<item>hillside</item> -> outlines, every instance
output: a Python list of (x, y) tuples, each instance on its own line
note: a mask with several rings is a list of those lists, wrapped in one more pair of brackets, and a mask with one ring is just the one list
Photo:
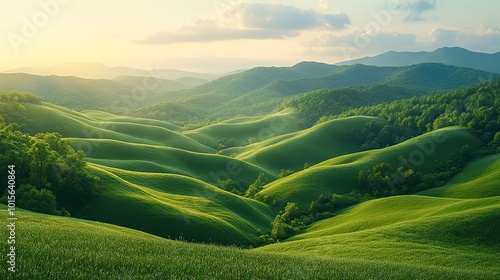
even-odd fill
[(172, 69), (157, 69), (145, 70), (126, 67), (110, 67), (102, 64), (94, 63), (68, 63), (64, 64), (45, 67), (25, 67), (4, 71), (4, 73), (25, 73), (35, 75), (47, 76), (51, 75), (62, 76), (72, 76), (87, 79), (113, 79), (120, 76), (142, 76), (149, 77), (153, 75), (161, 79), (173, 80), (188, 77), (190, 77), (211, 80), (217, 77), (216, 75), (201, 73), (190, 72)]
[[(167, 240), (141, 232), (118, 226), (76, 219), (51, 216), (18, 210), (17, 214), (23, 222), (23, 234), (18, 236), (19, 245), (18, 258), (19, 265), (16, 274), (17, 278), (28, 279), (44, 279), (48, 274), (65, 279), (114, 278), (132, 278), (155, 279), (173, 277), (195, 279), (247, 279), (251, 278), (266, 279), (350, 279), (385, 278), (390, 274), (392, 279), (406, 279), (410, 276), (416, 279), (492, 279), (496, 274), (490, 271), (458, 269), (435, 266), (425, 267), (408, 263), (403, 264), (391, 262), (373, 261), (332, 257), (317, 257), (298, 254), (292, 255), (219, 247)], [(10, 279), (7, 270), (2, 269), (0, 275), (4, 279)], [(6, 217), (5, 205), (1, 205), (0, 217)], [(39, 248), (41, 243), (50, 251)], [(5, 226), (1, 234), (6, 234)]]
[(377, 121), (383, 123), (384, 121), (380, 119), (367, 117), (354, 117), (343, 119), (335, 120), (292, 134), (287, 135), (287, 138), (272, 144), (268, 142), (266, 147), (249, 150), (237, 156), (236, 158), (261, 166), (269, 168), (280, 168), (298, 170), (303, 168), (305, 163), (315, 164), (334, 157), (361, 151), (361, 141), (356, 141), (348, 136), (348, 132), (353, 128), (363, 129), (365, 125), (371, 121)]
[(391, 51), (372, 57), (367, 57), (338, 63), (337, 65), (348, 65), (361, 64), (377, 66), (396, 66), (396, 67), (413, 65), (423, 63), (441, 63), (460, 67), (464, 67), (495, 73), (500, 73), (500, 52), (491, 54), (474, 52), (458, 47), (448, 47), (446, 48), (441, 48), (431, 52), (399, 52)]
[(340, 212), (334, 217), (314, 223), (305, 232), (280, 243), (259, 248), (258, 251), (315, 256), (320, 255), (327, 257), (354, 258), (375, 261), (382, 259), (398, 263), (412, 263), (423, 267), (440, 266), (456, 269), (456, 264), (460, 262), (460, 269), (475, 270), (478, 266), (493, 279), (500, 273), (497, 263), (500, 259), (498, 253), (500, 241), (496, 231), (500, 224), (500, 197), (494, 197), (474, 200), (438, 198), (419, 196), (399, 196), (369, 201), (352, 207)]
[(500, 178), (500, 155), (497, 154), (478, 159), (468, 165), (464, 170), (449, 181), (445, 186), (428, 190), (418, 194), (423, 195), (439, 197), (468, 199), (500, 196), (500, 188), (498, 184), (498, 178)]
[[(416, 170), (426, 173), (435, 172), (437, 160), (446, 159), (464, 145), (469, 145), (475, 148), (481, 147), (481, 141), (471, 135), (467, 129), (459, 127), (449, 127), (422, 135), (390, 147), (338, 156), (315, 165), (309, 168), (268, 184), (256, 195), (263, 201), (275, 201), (276, 207), (281, 208), (288, 202), (295, 202), (302, 209), (307, 209), (312, 201), (317, 199), (321, 194), (330, 195), (334, 193), (343, 194), (354, 190), (357, 182), (356, 178), (361, 170), (367, 170), (380, 163), (386, 163), (396, 168), (407, 159), (414, 159), (417, 163)], [(387, 185), (387, 190), (391, 186)]]
[(120, 84), (133, 88), (138, 87), (150, 88), (154, 92), (164, 92), (180, 90), (190, 88), (191, 86), (187, 84), (184, 84), (175, 80), (169, 80), (157, 78), (141, 76), (120, 76), (112, 79)]
[[(180, 121), (187, 119), (201, 121), (205, 119), (230, 118), (241, 114), (248, 116), (271, 113), (281, 103), (294, 96), (317, 90), (351, 87), (372, 86), (372, 90), (378, 85), (398, 88), (404, 92), (397, 96), (391, 95), (373, 100), (373, 104), (380, 100), (387, 102), (411, 93), (415, 95), (464, 87), (475, 84), (491, 76), (489, 72), (430, 63), (405, 67), (380, 67), (361, 65), (341, 66), (310, 62), (303, 62), (291, 67), (270, 68), (262, 67), (254, 68), (237, 74), (224, 77), (195, 88), (170, 93), (162, 100), (167, 101), (152, 105), (147, 105), (133, 112), (137, 116)], [(181, 110), (177, 109), (169, 114), (169, 108), (173, 106), (184, 108)], [(370, 104), (371, 97), (363, 103), (354, 107)], [(384, 95), (384, 91), (377, 91), (376, 94)], [(397, 90), (388, 90), (394, 92)]]

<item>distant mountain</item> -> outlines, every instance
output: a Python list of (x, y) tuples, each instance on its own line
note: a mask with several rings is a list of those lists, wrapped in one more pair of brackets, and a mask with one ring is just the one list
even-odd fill
[(368, 86), (378, 84), (407, 89), (416, 94), (423, 94), (435, 91), (441, 91), (463, 87), (479, 83), (485, 79), (490, 78), (492, 74), (483, 71), (434, 63), (430, 63), (401, 67), (384, 67), (361, 65), (349, 65), (343, 66), (312, 62), (302, 62), (292, 67), (259, 67), (237, 74), (223, 77), (195, 88), (171, 93), (162, 97), (165, 102), (142, 108), (135, 113), (139, 116), (181, 121), (178, 116), (190, 116), (189, 120), (196, 120), (197, 115), (209, 116), (210, 119), (229, 118), (240, 114), (247, 115), (264, 114), (272, 111), (287, 98), (303, 93), (324, 89), (333, 89), (357, 86)]
[(368, 57), (337, 63), (337, 65), (345, 65), (362, 64), (376, 66), (406, 66), (423, 63), (441, 63), (454, 66), (471, 68), (488, 72), (496, 73), (500, 73), (500, 52), (492, 54), (474, 52), (458, 47), (447, 47), (438, 49), (432, 52), (400, 52), (390, 51), (374, 57)]
[(47, 75), (68, 76), (72, 76), (90, 79), (112, 79), (121, 76), (136, 76), (157, 77), (163, 79), (173, 80), (181, 78), (190, 77), (208, 80), (212, 80), (219, 77), (217, 75), (205, 73), (197, 73), (171, 69), (157, 69), (145, 70), (123, 67), (110, 67), (102, 64), (86, 63), (68, 63), (70, 64), (65, 64), (47, 67), (25, 67), (4, 71), (4, 73), (24, 73), (36, 75)]
[(146, 88), (154, 92), (165, 92), (174, 91), (191, 88), (202, 84), (208, 82), (207, 80), (197, 78), (189, 77), (180, 78), (175, 80), (170, 80), (162, 79), (154, 77), (134, 76), (120, 76), (112, 80), (124, 85), (132, 87), (137, 87), (137, 86)]
[[(78, 78), (79, 77), (42, 76), (20, 73), (21, 74), (9, 73), (0, 73), (0, 91), (9, 91), (14, 90), (34, 93), (42, 97), (43, 101), (48, 102), (78, 110), (102, 108), (104, 110), (112, 107), (122, 109), (141, 105), (142, 97), (134, 99), (133, 86), (119, 83), (115, 81), (103, 79), (98, 80)], [(149, 92), (145, 96), (146, 98), (153, 94)]]
[[(499, 76), (483, 71), (433, 63), (420, 64), (404, 67), (384, 67), (361, 65), (350, 65), (342, 66), (311, 62), (302, 62), (292, 67), (257, 67), (238, 74), (226, 76), (189, 89), (186, 83), (200, 83), (204, 81), (193, 77), (175, 80), (159, 79), (150, 80), (140, 76), (123, 76), (113, 80), (105, 79), (86, 79), (69, 76), (44, 76), (25, 74), (14, 74), (0, 73), (0, 92), (13, 90), (32, 92), (42, 97), (44, 101), (78, 110), (97, 109), (120, 113), (138, 109), (133, 113), (137, 116), (184, 122), (198, 122), (206, 119), (229, 118), (239, 115), (249, 116), (270, 113), (287, 98), (304, 93), (324, 89), (334, 89), (358, 86), (385, 85), (392, 87), (408, 89), (413, 93), (421, 94), (458, 88), (476, 84), (488, 78)], [(138, 85), (142, 89), (137, 92)]]

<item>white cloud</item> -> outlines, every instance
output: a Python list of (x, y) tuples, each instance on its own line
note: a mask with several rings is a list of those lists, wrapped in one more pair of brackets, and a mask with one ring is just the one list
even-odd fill
[(497, 27), (481, 25), (473, 28), (458, 28), (454, 29), (434, 28), (429, 34), (433, 40), (432, 43), (434, 47), (453, 46), (459, 46), (473, 50), (489, 52), (497, 52), (500, 48), (500, 28)]
[(335, 30), (344, 29), (350, 22), (349, 18), (346, 14), (340, 13), (333, 14), (327, 13), (322, 13), (312, 10), (305, 10), (294, 7), (277, 4), (243, 3), (239, 3), (236, 5), (229, 5), (219, 12), (222, 17), (222, 20), (200, 20), (186, 24), (177, 30), (161, 32), (154, 34), (138, 42), (146, 44), (167, 44), (179, 42), (204, 42), (230, 40), (245, 39), (282, 39), (288, 37), (294, 37), (299, 35), (301, 31), (315, 29)]
[(377, 54), (392, 50), (407, 50), (415, 47), (417, 36), (414, 34), (408, 33), (386, 32), (372, 32), (368, 33), (357, 30), (352, 30), (351, 32), (342, 34), (336, 34), (328, 33), (319, 35), (301, 43), (308, 53), (332, 55), (343, 55), (345, 60), (347, 60), (362, 56)]

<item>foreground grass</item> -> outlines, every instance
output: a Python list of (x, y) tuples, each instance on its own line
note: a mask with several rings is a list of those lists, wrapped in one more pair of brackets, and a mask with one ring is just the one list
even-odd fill
[(339, 213), (334, 217), (315, 223), (302, 233), (283, 242), (259, 248), (259, 251), (277, 252), (291, 254), (296, 253), (311, 256), (322, 256), (365, 259), (374, 261), (381, 260), (404, 264), (409, 263), (424, 266), (438, 266), (483, 271), (500, 277), (500, 237), (497, 232), (500, 227), (500, 197), (495, 197), (480, 199), (452, 199), (412, 195), (378, 199), (359, 204)]
[[(0, 279), (193, 279), (496, 279), (497, 273), (428, 266), (338, 258), (323, 258), (262, 252), (187, 243), (167, 240), (130, 229), (99, 223), (67, 218), (49, 216), (18, 210), (17, 247), (17, 271), (15, 275), (7, 271), (5, 266), (0, 272)], [(5, 205), (1, 205), (0, 218), (6, 219)], [(7, 236), (6, 228), (2, 226), (2, 236)], [(4, 253), (7, 245), (2, 245)]]

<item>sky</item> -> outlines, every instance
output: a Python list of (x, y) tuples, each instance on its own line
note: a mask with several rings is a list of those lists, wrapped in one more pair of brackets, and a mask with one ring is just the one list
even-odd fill
[(480, 52), (492, 53), (500, 51), (500, 1), (496, 0), (308, 0), (275, 1), (265, 0), (252, 1), (242, 0), (126, 0), (20, 0), (16, 1), (0, 0), (0, 71), (26, 66), (35, 67), (84, 62), (144, 69), (165, 68), (202, 72), (220, 73), (260, 66), (290, 66), (302, 61), (314, 61), (333, 63), (366, 56), (372, 56), (388, 51), (431, 51), (441, 47), (457, 46)]

